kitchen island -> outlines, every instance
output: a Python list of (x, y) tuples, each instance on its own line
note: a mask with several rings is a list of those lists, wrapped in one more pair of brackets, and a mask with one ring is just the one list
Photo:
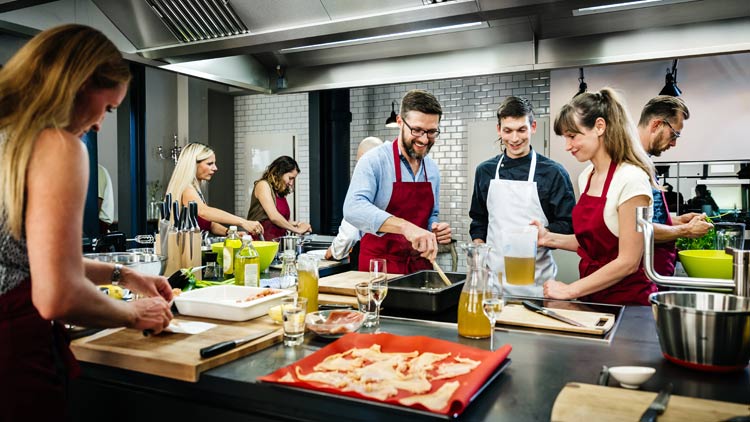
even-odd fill
[[(256, 377), (267, 374), (309, 355), (329, 343), (308, 333), (302, 346), (289, 349), (279, 344), (203, 373), (198, 383), (189, 383), (98, 365), (82, 363), (83, 375), (72, 383), (72, 411), (74, 420), (176, 420), (189, 421), (201, 419), (221, 421), (280, 420), (427, 420), (432, 418), (387, 406), (256, 382)], [(668, 382), (674, 383), (673, 394), (678, 395), (749, 404), (750, 400), (750, 380), (747, 369), (738, 372), (719, 374), (705, 373), (679, 367), (662, 358), (650, 307), (625, 307), (617, 332), (611, 343), (598, 340), (498, 329), (495, 336), (495, 346), (508, 343), (513, 346), (510, 366), (480, 394), (461, 416), (461, 420), (502, 420), (525, 421), (549, 420), (552, 406), (560, 390), (569, 382), (595, 383), (602, 366), (638, 365), (656, 367), (656, 374), (640, 388), (646, 391), (657, 391)], [(408, 320), (383, 317), (381, 330), (398, 335), (425, 335), (489, 350), (489, 340), (474, 340), (458, 337), (455, 324)], [(614, 387), (617, 383), (611, 378), (609, 385)]]

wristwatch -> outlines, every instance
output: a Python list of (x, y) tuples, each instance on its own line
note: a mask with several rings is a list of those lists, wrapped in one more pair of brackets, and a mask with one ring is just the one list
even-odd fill
[(121, 278), (121, 276), (122, 264), (116, 264), (115, 263), (113, 272), (111, 278), (111, 284), (116, 286), (118, 285)]

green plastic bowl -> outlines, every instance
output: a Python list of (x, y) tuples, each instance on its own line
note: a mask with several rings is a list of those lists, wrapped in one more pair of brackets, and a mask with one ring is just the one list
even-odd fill
[[(276, 255), (279, 246), (279, 242), (269, 241), (262, 241), (254, 240), (252, 243), (254, 247), (258, 252), (260, 260), (260, 271), (263, 272), (268, 268)], [(217, 264), (222, 265), (223, 259), (223, 251), (224, 243), (222, 242), (212, 243), (211, 248), (213, 252), (217, 253)]]
[(732, 266), (733, 262), (733, 257), (721, 250), (683, 250), (678, 253), (680, 261), (689, 277), (704, 278), (732, 279), (733, 271)]

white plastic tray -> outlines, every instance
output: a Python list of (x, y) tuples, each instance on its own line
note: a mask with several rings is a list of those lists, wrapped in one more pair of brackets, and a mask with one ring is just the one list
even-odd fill
[(247, 302), (236, 302), (265, 290), (264, 288), (228, 285), (213, 286), (185, 292), (175, 298), (175, 304), (180, 314), (194, 316), (235, 321), (244, 321), (256, 318), (267, 314), (269, 308), (280, 304), (282, 298), (295, 293), (289, 290), (281, 290), (277, 293)]

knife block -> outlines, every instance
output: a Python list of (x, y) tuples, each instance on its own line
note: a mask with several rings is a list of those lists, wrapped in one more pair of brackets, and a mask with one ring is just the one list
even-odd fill
[(167, 233), (168, 238), (167, 241), (167, 250), (164, 254), (161, 250), (160, 234), (156, 233), (154, 246), (156, 255), (162, 255), (167, 257), (164, 273), (164, 275), (169, 276), (181, 268), (182, 268), (182, 255), (179, 250), (179, 246), (177, 238), (178, 233), (174, 232)]
[[(201, 244), (202, 240), (200, 232), (183, 232), (182, 234), (184, 243), (182, 248), (181, 259), (182, 268), (188, 268), (197, 267), (202, 264), (201, 253)], [(202, 271), (197, 271), (193, 273), (197, 280), (202, 280)]]

